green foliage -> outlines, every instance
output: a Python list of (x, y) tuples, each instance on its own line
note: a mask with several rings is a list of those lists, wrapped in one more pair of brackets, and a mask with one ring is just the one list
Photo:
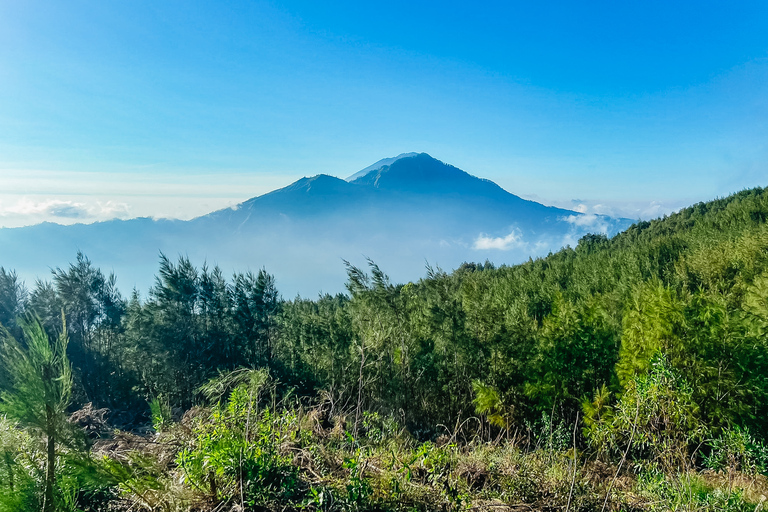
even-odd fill
[(234, 390), (239, 388), (244, 391), (255, 400), (258, 401), (259, 395), (268, 382), (269, 376), (267, 370), (256, 370), (244, 368), (240, 368), (235, 370), (227, 372), (222, 372), (218, 377), (210, 379), (207, 383), (203, 384), (199, 389), (202, 395), (210, 402), (216, 403), (221, 401), (224, 397)]
[(168, 429), (172, 423), (172, 413), (170, 405), (167, 399), (163, 395), (152, 399), (149, 403), (152, 425), (155, 431), (162, 432)]
[[(665, 356), (660, 354), (652, 357), (648, 373), (636, 377), (627, 383), (625, 391), (610, 413), (599, 415), (589, 414), (589, 425), (585, 433), (597, 452), (605, 451), (607, 445), (618, 451), (630, 451), (638, 459), (647, 457), (652, 461), (660, 463), (665, 471), (673, 473), (687, 469), (691, 464), (691, 452), (706, 435), (706, 429), (698, 416), (699, 408), (693, 398), (693, 391), (686, 381), (671, 368)], [(605, 401), (604, 396), (597, 396), (596, 401)], [(605, 405), (600, 404), (600, 408), (605, 409)]]
[(172, 474), (168, 465), (163, 463), (156, 455), (136, 450), (132, 450), (119, 459), (104, 457), (99, 461), (99, 468), (101, 475), (101, 481), (115, 486), (118, 490), (120, 498), (129, 503), (133, 510), (150, 511), (177, 512), (188, 510), (193, 500), (193, 494), (191, 490), (180, 486), (178, 480)]
[(664, 286), (660, 281), (656, 280), (643, 285), (636, 291), (625, 317), (618, 363), (616, 369), (617, 376), (621, 384), (626, 388), (633, 379), (648, 372), (654, 356), (660, 352), (667, 352), (677, 348), (684, 329), (682, 325), (684, 321), (683, 304), (674, 291)]
[(2, 355), (0, 362), (3, 371), (12, 378), (10, 388), (0, 394), (0, 411), (32, 430), (42, 435), (58, 437), (56, 433), (64, 430), (65, 420), (65, 413), (71, 397), (72, 382), (71, 369), (66, 352), (68, 340), (65, 331), (52, 344), (39, 319), (30, 318), (21, 321), (24, 338), (24, 345), (8, 334), (2, 340)]
[(364, 411), (362, 419), (362, 428), (361, 433), (367, 442), (375, 445), (383, 443), (397, 438), (401, 431), (401, 428), (397, 421), (391, 416), (383, 416), (376, 412)]
[(479, 380), (475, 380), (472, 384), (475, 396), (474, 402), (476, 414), (485, 415), (491, 424), (501, 428), (507, 428), (509, 424), (510, 416), (507, 412), (497, 390), (493, 387), (485, 384)]
[(613, 446), (615, 431), (607, 426), (613, 424), (613, 408), (611, 405), (611, 393), (605, 384), (595, 392), (592, 402), (586, 400), (582, 403), (584, 428), (583, 433), (584, 437), (588, 440), (595, 452), (597, 458), (602, 459), (608, 455)]
[(764, 272), (755, 278), (752, 284), (747, 288), (744, 301), (744, 309), (754, 323), (753, 328), (760, 334), (766, 334), (766, 323), (768, 320), (768, 272)]
[(535, 422), (531, 422), (526, 425), (529, 432), (536, 444), (536, 448), (541, 449), (546, 453), (550, 454), (565, 450), (571, 443), (571, 436), (569, 427), (563, 419), (556, 418), (552, 413), (548, 414), (543, 412), (540, 419)]
[(40, 510), (42, 506), (39, 481), (41, 473), (38, 466), (39, 462), (36, 451), (35, 444), (30, 436), (4, 417), (0, 417), (0, 512), (35, 512)]
[(243, 504), (250, 507), (261, 506), (274, 500), (289, 502), (301, 497), (297, 474), (290, 455), (282, 452), (281, 447), (298, 419), (291, 414), (275, 415), (268, 409), (259, 410), (258, 393), (251, 385), (257, 374), (252, 374), (250, 378), (233, 389), (227, 402), (216, 405), (209, 416), (200, 418), (192, 429), (193, 437), (191, 444), (179, 453), (177, 462), (184, 472), (184, 478), (189, 484), (206, 493), (214, 500), (235, 498)]
[(649, 510), (663, 512), (670, 510), (713, 512), (753, 512), (756, 508), (756, 504), (747, 500), (743, 489), (721, 488), (710, 485), (698, 475), (688, 474), (672, 477), (656, 469), (651, 468), (641, 474), (638, 483), (638, 492), (649, 500)]
[(711, 452), (704, 456), (704, 463), (707, 467), (716, 471), (726, 471), (730, 472), (739, 471), (748, 475), (763, 474), (768, 474), (768, 449), (762, 441), (758, 440), (747, 429), (736, 426), (723, 430), (720, 436), (710, 441)]
[[(50, 301), (56, 306), (50, 312), (40, 311), (48, 332), (52, 335), (60, 325), (59, 316), (62, 311), (66, 317), (68, 342), (68, 354), (74, 369), (74, 399), (81, 404), (94, 402), (99, 406), (110, 405), (116, 401), (129, 401), (132, 397), (121, 389), (130, 378), (115, 363), (122, 350), (118, 342), (122, 329), (121, 320), (125, 310), (125, 303), (117, 289), (116, 276), (112, 274), (106, 276), (82, 253), (78, 251), (75, 262), (65, 269), (57, 268), (52, 271), (52, 285)], [(39, 292), (35, 298), (41, 298)]]
[[(14, 271), (8, 271), (4, 268), (0, 266), (0, 325), (9, 331), (14, 337), (18, 338), (21, 334), (16, 322), (17, 318), (23, 316), (28, 300), (28, 292)], [(0, 385), (2, 385), (2, 379), (0, 379)]]
[(346, 492), (340, 504), (342, 509), (351, 511), (364, 510), (370, 506), (373, 490), (370, 484), (364, 477), (365, 463), (360, 460), (360, 453), (358, 450), (355, 455), (344, 460), (343, 467), (349, 471), (348, 482), (346, 486)]
[(551, 313), (543, 319), (536, 354), (532, 359), (535, 370), (531, 380), (526, 386), (526, 394), (535, 399), (541, 410), (546, 411), (556, 402), (567, 401), (570, 409), (574, 408), (586, 394), (610, 381), (613, 368), (616, 362), (617, 330), (601, 301), (601, 296), (595, 296), (579, 304), (573, 304), (558, 293), (554, 296)]
[(10, 376), (10, 385), (8, 389), (0, 393), (0, 412), (4, 413), (40, 438), (45, 438), (46, 447), (43, 512), (55, 511), (56, 471), (56, 444), (62, 442), (69, 430), (65, 414), (71, 395), (72, 383), (71, 370), (66, 351), (67, 345), (66, 324), (55, 342), (52, 344), (39, 319), (29, 318), (20, 322), (24, 338), (24, 346), (6, 332), (0, 352), (0, 364), (4, 372)]

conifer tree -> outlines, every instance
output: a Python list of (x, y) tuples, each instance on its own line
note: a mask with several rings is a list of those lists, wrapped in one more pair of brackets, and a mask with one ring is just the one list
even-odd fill
[(29, 318), (19, 321), (23, 335), (23, 345), (6, 331), (0, 353), (0, 362), (2, 369), (10, 378), (10, 386), (0, 394), (0, 411), (29, 431), (45, 439), (47, 451), (47, 461), (44, 492), (43, 512), (53, 512), (55, 508), (54, 498), (56, 455), (56, 445), (62, 438), (66, 421), (65, 413), (70, 400), (72, 384), (71, 368), (66, 353), (67, 344), (66, 325), (62, 326), (61, 334), (52, 343), (39, 318)]

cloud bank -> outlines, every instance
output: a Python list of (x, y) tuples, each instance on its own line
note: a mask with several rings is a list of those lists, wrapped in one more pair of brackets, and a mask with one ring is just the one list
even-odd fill
[(128, 204), (110, 201), (103, 202), (99, 201), (89, 203), (70, 200), (52, 199), (37, 200), (24, 197), (13, 202), (0, 202), (0, 218), (6, 226), (16, 224), (18, 220), (23, 219), (25, 224), (29, 224), (46, 221), (52, 221), (65, 224), (77, 222), (90, 222), (130, 217), (130, 209)]
[(602, 201), (574, 199), (566, 202), (557, 202), (556, 206), (567, 208), (583, 214), (596, 215), (603, 215), (616, 218), (626, 218), (634, 220), (651, 220), (677, 211), (688, 204), (693, 204), (694, 200), (688, 202), (684, 200), (662, 201), (651, 200), (647, 201)]

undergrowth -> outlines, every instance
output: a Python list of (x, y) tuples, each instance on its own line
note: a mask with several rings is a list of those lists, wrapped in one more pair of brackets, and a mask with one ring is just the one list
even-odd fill
[(143, 437), (119, 432), (95, 444), (91, 459), (105, 489), (113, 493), (107, 509), (114, 511), (302, 511), (458, 511), (462, 510), (667, 511), (741, 511), (761, 509), (768, 489), (764, 475), (765, 448), (745, 430), (727, 430), (710, 442), (711, 450), (699, 457), (703, 464), (672, 471), (665, 458), (623, 459), (611, 457), (575, 442), (577, 430), (548, 416), (522, 436), (481, 437), (466, 426), (477, 422), (463, 422), (466, 432), (449, 431), (433, 440), (419, 442), (393, 418), (366, 412), (355, 433), (353, 415), (337, 414), (329, 418), (329, 408), (322, 404), (312, 407), (272, 399), (266, 378), (244, 381), (208, 408), (193, 408), (178, 422), (155, 423), (159, 430)]

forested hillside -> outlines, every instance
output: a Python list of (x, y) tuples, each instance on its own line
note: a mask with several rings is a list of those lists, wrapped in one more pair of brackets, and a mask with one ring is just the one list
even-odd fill
[(366, 269), (347, 264), (347, 294), (285, 301), (268, 270), (225, 276), (221, 270), (161, 257), (155, 284), (147, 296), (121, 297), (114, 276), (105, 274), (82, 253), (69, 267), (53, 269), (51, 280), (26, 287), (10, 269), (0, 269), (0, 321), (6, 329), (0, 403), (0, 510), (483, 510), (755, 510), (766, 499), (768, 394), (768, 189), (751, 189), (717, 201), (694, 205), (666, 218), (636, 224), (616, 236), (586, 235), (575, 246), (517, 266), (467, 263), (450, 273), (431, 267), (420, 281), (395, 285), (372, 260)]

